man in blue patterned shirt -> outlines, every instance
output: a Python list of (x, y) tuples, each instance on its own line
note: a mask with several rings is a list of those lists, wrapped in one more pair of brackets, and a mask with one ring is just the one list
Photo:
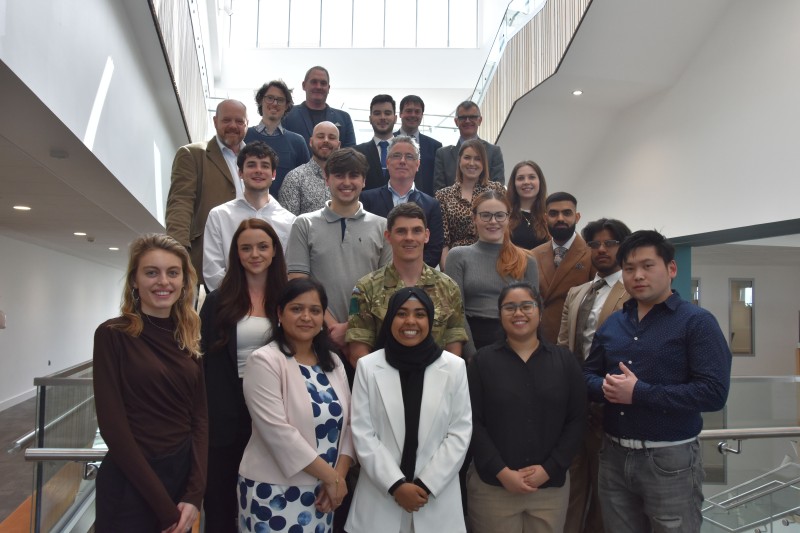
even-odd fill
[(605, 403), (604, 426), (606, 436), (600, 458), (599, 477), (599, 495), (603, 510), (604, 527), (608, 531), (638, 533), (645, 531), (700, 532), (703, 471), (697, 435), (702, 428), (701, 412), (719, 411), (726, 403), (730, 382), (731, 354), (717, 321), (709, 312), (684, 300), (670, 287), (677, 272), (673, 245), (656, 231), (636, 231), (619, 246), (617, 259), (621, 266), (623, 283), (631, 298), (620, 311), (611, 315), (596, 333), (584, 370), (590, 400)]

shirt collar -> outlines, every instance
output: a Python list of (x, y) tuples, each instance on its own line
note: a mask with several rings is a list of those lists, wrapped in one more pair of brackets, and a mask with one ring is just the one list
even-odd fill
[(606, 284), (610, 287), (614, 286), (618, 282), (621, 280), (622, 273), (621, 269), (605, 277), (601, 277), (598, 272), (595, 276), (594, 281), (601, 279), (601, 278), (605, 280)]
[(568, 251), (576, 239), (577, 234), (578, 233), (574, 232), (570, 239), (563, 244), (560, 245), (555, 243), (555, 241), (551, 239), (551, 243), (553, 250), (560, 246), (566, 248)]
[(259, 124), (255, 126), (255, 130), (260, 133), (268, 135), (277, 135), (279, 131), (282, 136), (285, 131), (284, 127), (279, 123), (275, 131), (271, 134), (266, 131), (266, 126), (263, 122), (259, 122)]
[[(228, 153), (229, 154), (233, 154), (235, 158), (237, 154), (235, 153), (222, 142), (218, 135), (214, 135), (219, 147), (224, 154)], [(244, 141), (240, 141), (239, 147), (240, 151), (245, 145)]]
[[(653, 308), (664, 306), (672, 311), (676, 310), (678, 306), (682, 301), (678, 292), (673, 289), (671, 294), (665, 301), (655, 305)], [(622, 305), (626, 311), (631, 311), (638, 308), (638, 301), (632, 297)]]
[(347, 220), (358, 219), (363, 218), (367, 212), (363, 209), (363, 205), (359, 202), (359, 208), (353, 215), (346, 217), (341, 216), (332, 210), (331, 206), (332, 200), (327, 200), (324, 208), (322, 208), (322, 214), (326, 221), (330, 223), (336, 222), (343, 218), (346, 218)]
[(389, 190), (393, 196), (400, 199), (404, 199), (409, 198), (410, 195), (416, 190), (414, 182), (412, 181), (410, 190), (404, 195), (400, 195), (392, 186), (390, 181), (387, 185)]

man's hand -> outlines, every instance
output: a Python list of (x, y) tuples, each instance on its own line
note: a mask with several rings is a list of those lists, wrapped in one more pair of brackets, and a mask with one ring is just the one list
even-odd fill
[(413, 483), (405, 482), (400, 485), (394, 492), (393, 496), (398, 505), (408, 512), (416, 512), (426, 504), (428, 500), (427, 492), (421, 487)]
[(507, 467), (503, 468), (496, 476), (506, 490), (512, 493), (519, 494), (524, 494), (534, 492), (538, 489), (528, 482), (529, 476), (533, 476), (535, 469), (534, 465), (517, 470), (513, 470)]
[(638, 379), (634, 373), (621, 362), (619, 364), (620, 370), (624, 373), (615, 375), (607, 374), (603, 382), (602, 389), (605, 397), (610, 403), (625, 404), (632, 404), (633, 390)]

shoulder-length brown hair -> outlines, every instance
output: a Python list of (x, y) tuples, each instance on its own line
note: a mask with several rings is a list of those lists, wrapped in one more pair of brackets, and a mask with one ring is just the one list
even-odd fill
[(193, 357), (199, 358), (201, 354), (200, 347), (200, 319), (194, 308), (194, 301), (197, 282), (197, 276), (186, 249), (172, 237), (164, 234), (146, 234), (133, 241), (130, 247), (129, 260), (121, 304), (122, 321), (114, 326), (134, 337), (139, 337), (143, 328), (143, 321), (137, 301), (134, 297), (134, 282), (141, 258), (147, 253), (153, 250), (163, 250), (177, 256), (181, 261), (183, 277), (182, 295), (171, 308), (170, 315), (175, 325), (174, 337), (181, 349), (188, 350)]
[(456, 183), (462, 183), (462, 175), (460, 163), (460, 160), (463, 153), (467, 148), (471, 148), (476, 151), (481, 159), (483, 168), (477, 182), (478, 185), (485, 186), (489, 180), (489, 164), (487, 152), (483, 142), (479, 139), (471, 139), (462, 143), (459, 149), (458, 155), (458, 159), (456, 167)]
[(245, 271), (239, 257), (238, 248), (238, 239), (245, 230), (252, 229), (263, 231), (271, 240), (275, 253), (267, 272), (267, 277), (264, 290), (264, 311), (274, 328), (277, 321), (277, 299), (287, 282), (287, 270), (284, 253), (281, 242), (274, 228), (266, 221), (256, 218), (250, 218), (241, 222), (231, 240), (226, 273), (218, 289), (219, 296), (215, 327), (219, 332), (218, 340), (211, 349), (217, 349), (227, 344), (229, 330), (251, 311), (251, 301)]
[(526, 160), (518, 163), (514, 166), (507, 184), (507, 197), (511, 205), (510, 228), (512, 231), (521, 223), (522, 219), (520, 204), (520, 199), (516, 187), (515, 179), (518, 172), (523, 166), (531, 166), (539, 179), (540, 184), (538, 193), (531, 208), (531, 228), (538, 239), (545, 240), (549, 238), (549, 234), (545, 216), (547, 192), (547, 187), (544, 175), (539, 165), (535, 162), (531, 160)]
[[(496, 265), (496, 269), (499, 274), (504, 277), (508, 277), (519, 280), (523, 277), (526, 271), (528, 263), (528, 255), (521, 249), (512, 243), (510, 237), (510, 226), (506, 226), (503, 237), (503, 241), (497, 261)], [(505, 194), (501, 191), (490, 189), (477, 196), (473, 202), (472, 211), (474, 220), (476, 219), (479, 207), (483, 202), (490, 200), (497, 200), (503, 203), (508, 211), (510, 212), (511, 206)]]

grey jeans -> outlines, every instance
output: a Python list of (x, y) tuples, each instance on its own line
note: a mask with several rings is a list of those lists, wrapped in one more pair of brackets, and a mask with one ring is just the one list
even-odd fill
[(614, 443), (606, 436), (600, 453), (599, 470), (599, 492), (605, 530), (617, 533), (640, 533), (652, 531), (659, 533), (696, 533), (700, 531), (702, 521), (701, 508), (703, 500), (702, 485), (704, 474), (698, 441), (660, 448), (630, 449)]

